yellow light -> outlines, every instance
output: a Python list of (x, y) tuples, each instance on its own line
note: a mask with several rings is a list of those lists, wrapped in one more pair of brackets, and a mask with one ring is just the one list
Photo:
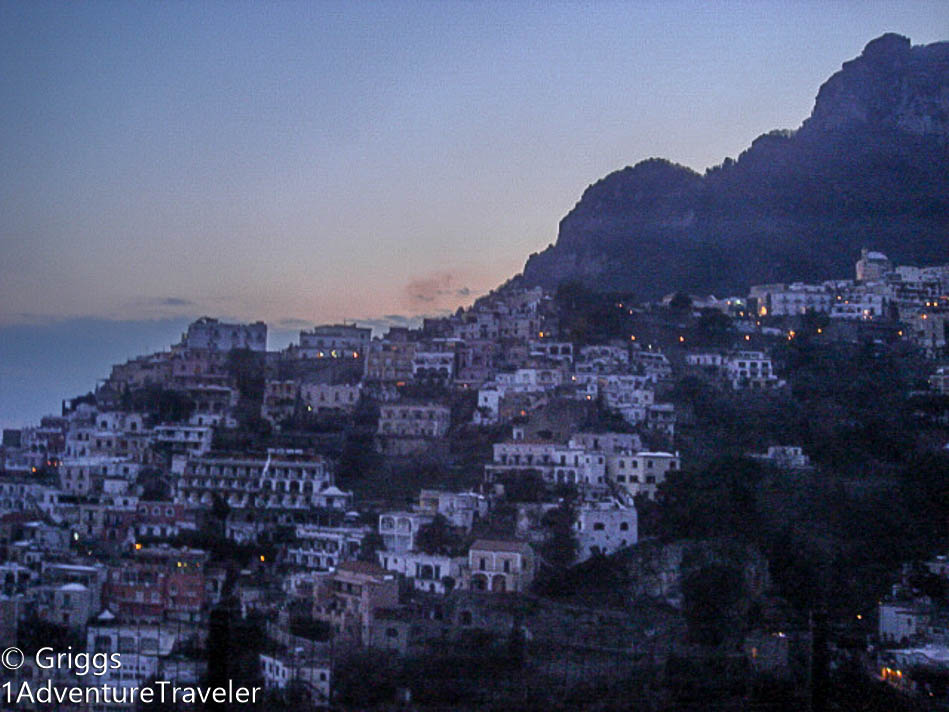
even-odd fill
[(856, 616), (857, 620), (862, 620), (862, 616), (861, 614), (857, 614)]
[(682, 343), (686, 340), (685, 339), (684, 336), (679, 335), (679, 342)]
[(265, 555), (261, 554), (259, 557), (260, 562), (265, 562)]
[(135, 543), (135, 549), (137, 550), (141, 550), (142, 548), (142, 544), (140, 543)]
[(765, 306), (761, 306), (759, 310), (759, 315), (762, 316), (767, 316), (768, 312), (767, 307)]
[(822, 334), (822, 328), (818, 328), (817, 331), (818, 334)]
[(636, 341), (636, 339), (635, 335), (631, 335), (630, 337), (631, 341)]
[(901, 330), (898, 331), (898, 336), (902, 337), (903, 335), (903, 331)]
[(745, 335), (744, 339), (747, 341), (750, 341), (750, 335)]

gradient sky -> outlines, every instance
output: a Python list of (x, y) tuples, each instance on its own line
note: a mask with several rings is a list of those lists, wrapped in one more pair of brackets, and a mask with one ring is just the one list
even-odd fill
[[(895, 30), (918, 44), (949, 39), (949, 2), (630, 2), (624, 3), (360, 2), (0, 2), (0, 339), (16, 339), (16, 326), (57, 331), (66, 323), (172, 323), (203, 314), (249, 320), (260, 318), (285, 329), (329, 321), (438, 313), (467, 303), (520, 270), (527, 255), (556, 240), (557, 224), (589, 183), (625, 165), (658, 155), (701, 170), (739, 152), (763, 131), (797, 127), (810, 111), (819, 85), (878, 34)], [(0, 420), (12, 380), (0, 372)]]

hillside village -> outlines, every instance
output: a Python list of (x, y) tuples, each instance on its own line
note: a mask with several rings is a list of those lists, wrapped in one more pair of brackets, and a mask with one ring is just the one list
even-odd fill
[[(39, 424), (4, 432), (0, 460), (0, 529), (3, 637), (27, 651), (52, 642), (89, 652), (121, 653), (131, 662), (87, 684), (139, 686), (149, 680), (258, 680), (268, 708), (401, 709), (682, 709), (711, 699), (721, 709), (798, 709), (827, 692), (826, 679), (835, 675), (837, 694), (867, 694), (867, 709), (900, 709), (925, 695), (949, 704), (949, 507), (943, 483), (949, 458), (949, 267), (896, 266), (882, 253), (863, 249), (851, 278), (749, 286), (747, 294), (720, 298), (675, 292), (652, 304), (566, 282), (555, 293), (510, 283), (454, 314), (377, 334), (355, 324), (316, 325), (283, 351), (268, 351), (268, 326), (197, 319), (169, 349), (120, 363), (87, 394), (72, 397)], [(6, 680), (38, 674), (27, 664)]]

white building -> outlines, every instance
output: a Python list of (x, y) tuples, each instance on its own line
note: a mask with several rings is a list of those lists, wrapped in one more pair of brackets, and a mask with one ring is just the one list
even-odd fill
[(924, 632), (931, 619), (930, 607), (906, 601), (883, 601), (879, 606), (879, 622), (878, 634), (883, 643), (896, 644), (913, 639)]
[(412, 367), (413, 378), (420, 381), (432, 382), (447, 384), (453, 379), (456, 371), (456, 353), (453, 347), (454, 343), (448, 344), (436, 339), (436, 343), (429, 344), (418, 347), (413, 358)]
[(258, 321), (251, 324), (228, 324), (209, 317), (202, 317), (190, 325), (182, 338), (182, 344), (189, 349), (224, 351), (229, 351), (233, 349), (249, 349), (253, 351), (266, 351), (267, 341), (267, 324)]
[(355, 559), (358, 555), (364, 538), (370, 531), (368, 527), (328, 527), (310, 524), (297, 526), (295, 530), (295, 541), (287, 546), (286, 560), (290, 564), (312, 570), (324, 571), (333, 570), (341, 562)]
[(382, 538), (387, 551), (399, 553), (415, 550), (416, 546), (416, 537), (421, 527), (432, 522), (434, 518), (432, 514), (416, 512), (395, 511), (382, 513), (379, 517), (378, 531)]
[(858, 281), (878, 281), (883, 279), (884, 275), (892, 270), (892, 264), (885, 254), (877, 251), (871, 251), (866, 248), (862, 248), (860, 258), (855, 265), (855, 276)]
[(609, 555), (621, 549), (634, 545), (638, 539), (637, 513), (635, 507), (621, 505), (616, 502), (594, 502), (581, 505), (577, 511), (575, 528), (578, 545), (576, 562), (582, 562), (596, 555)]
[(319, 656), (311, 656), (302, 650), (287, 653), (259, 654), (260, 668), (266, 690), (282, 690), (295, 687), (306, 691), (312, 705), (320, 707), (329, 707), (331, 664), (329, 660)]
[(310, 412), (330, 411), (353, 412), (359, 400), (362, 388), (361, 384), (304, 383), (300, 387), (300, 396), (303, 406)]
[(541, 339), (537, 340), (531, 340), (529, 344), (530, 349), (529, 354), (531, 358), (543, 358), (568, 364), (572, 364), (574, 359), (574, 351), (572, 343)]
[(576, 364), (576, 371), (580, 373), (607, 373), (621, 371), (629, 366), (629, 353), (627, 348), (609, 345), (588, 345), (580, 348), (580, 354)]
[(154, 443), (169, 447), (173, 452), (185, 453), (195, 456), (201, 456), (210, 451), (213, 437), (213, 429), (208, 426), (202, 426), (175, 424), (164, 424), (156, 426), (153, 430)]
[(558, 368), (523, 368), (510, 372), (498, 372), (494, 378), (498, 389), (502, 396), (508, 393), (531, 392), (539, 392), (552, 390), (564, 383), (564, 375), (562, 370)]
[(580, 432), (572, 435), (569, 441), (570, 448), (579, 448), (606, 453), (616, 453), (632, 451), (638, 451), (641, 447), (641, 440), (639, 435), (635, 433), (626, 433), (604, 432), (600, 433)]
[(308, 509), (317, 505), (319, 493), (334, 483), (328, 462), (320, 455), (308, 456), (298, 453), (271, 451), (265, 459), (250, 457), (205, 457), (189, 459), (184, 473), (178, 480), (177, 501), (196, 505), (211, 506), (215, 494), (223, 497), (233, 508), (265, 508)]
[(499, 476), (521, 473), (528, 470), (536, 470), (543, 480), (550, 484), (570, 484), (602, 489), (606, 484), (606, 457), (603, 452), (589, 451), (579, 448), (572, 448), (567, 445), (542, 441), (519, 441), (494, 444), (494, 461), (485, 466), (485, 477), (488, 482), (496, 482)]
[(485, 496), (474, 492), (454, 492), (431, 489), (421, 489), (417, 508), (419, 512), (432, 515), (441, 515), (453, 526), (470, 530), (475, 522), (485, 517), (488, 512), (488, 501)]
[(445, 436), (450, 426), (450, 419), (451, 411), (447, 406), (431, 403), (412, 404), (399, 402), (401, 403), (385, 404), (380, 407), (378, 434), (382, 436), (397, 436), (423, 438), (439, 438)]
[(498, 423), (500, 416), (500, 407), (501, 393), (496, 384), (490, 383), (481, 387), (478, 392), (478, 403), (473, 417), (475, 424), (489, 424)]
[(332, 325), (315, 326), (311, 331), (301, 331), (298, 353), (301, 358), (344, 358), (355, 359), (364, 358), (368, 350), (371, 339), (371, 329), (359, 327), (353, 325), (338, 324)]
[(724, 363), (725, 376), (734, 390), (748, 389), (766, 389), (780, 386), (783, 382), (779, 380), (775, 374), (770, 356), (764, 352), (758, 351), (741, 350), (729, 353), (726, 357)]
[(401, 552), (379, 551), (377, 555), (381, 566), (387, 570), (401, 574), (412, 581), (413, 587), (417, 590), (430, 593), (443, 594), (462, 586), (463, 567), (466, 561), (466, 557), (452, 557), (445, 555), (411, 551)]
[(629, 496), (633, 497), (643, 494), (653, 500), (659, 485), (665, 481), (668, 472), (680, 470), (681, 464), (678, 453), (644, 451), (635, 453), (613, 454), (607, 455), (607, 471), (609, 479)]
[(805, 454), (800, 446), (770, 446), (765, 454), (751, 454), (752, 458), (768, 462), (780, 468), (787, 469), (806, 469), (810, 467), (810, 458)]
[(831, 319), (858, 320), (867, 321), (882, 318), (885, 313), (887, 300), (884, 294), (863, 290), (854, 290), (849, 293), (836, 298), (830, 311)]

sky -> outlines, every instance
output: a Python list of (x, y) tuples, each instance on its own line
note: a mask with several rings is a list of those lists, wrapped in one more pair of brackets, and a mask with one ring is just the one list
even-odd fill
[[(701, 171), (741, 152), (759, 133), (798, 126), (811, 110), (819, 85), (883, 31), (899, 32), (920, 44), (949, 39), (949, 4), (942, 2), (384, 2), (0, 2), (0, 425), (36, 418), (61, 399), (87, 390), (132, 348), (155, 349), (174, 341), (188, 320), (203, 315), (269, 322), (275, 348), (301, 327), (349, 319), (375, 323), (455, 310), (520, 271), (527, 256), (556, 240), (558, 224), (589, 184), (616, 169), (658, 155)], [(82, 359), (50, 378), (50, 352)]]

